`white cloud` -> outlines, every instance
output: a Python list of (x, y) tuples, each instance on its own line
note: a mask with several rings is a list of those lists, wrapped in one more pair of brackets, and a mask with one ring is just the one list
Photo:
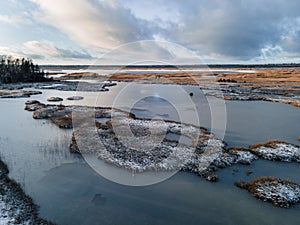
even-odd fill
[(170, 42), (149, 40), (144, 41), (132, 42), (118, 47), (108, 52), (101, 57), (94, 61), (94, 64), (110, 64), (119, 65), (123, 64), (127, 65), (146, 64), (154, 64), (171, 65), (194, 64), (202, 64), (204, 63), (195, 53), (184, 47)]
[(41, 64), (54, 62), (59, 63), (70, 62), (70, 63), (78, 61), (87, 62), (91, 63), (94, 59), (88, 52), (84, 51), (79, 52), (74, 50), (65, 49), (57, 47), (51, 42), (47, 41), (29, 41), (24, 43), (20, 46), (12, 47), (6, 47), (0, 46), (0, 55), (10, 55), (14, 57), (27, 57), (31, 58)]
[(54, 26), (63, 32), (69, 35), (69, 37), (78, 41), (84, 46), (101, 48), (106, 49), (110, 49), (122, 44), (142, 39), (148, 39), (149, 37), (147, 30), (146, 22), (138, 19), (132, 14), (130, 10), (125, 8), (114, 1), (107, 1), (65, 0), (34, 0), (32, 1), (39, 5), (40, 11), (35, 17), (44, 22)]
[(58, 56), (60, 55), (60, 51), (59, 50), (53, 43), (45, 41), (39, 42), (41, 41), (30, 41), (23, 44), (26, 52), (29, 54), (34, 54), (39, 55), (37, 54), (43, 55), (54, 56)]
[(266, 47), (265, 45), (265, 47), (261, 49), (262, 55), (263, 58), (266, 59), (270, 57), (272, 57), (277, 56), (283, 52), (282, 48), (279, 46), (278, 45), (274, 46), (267, 45)]
[(90, 59), (93, 57), (86, 52), (73, 51), (56, 47), (53, 43), (46, 41), (30, 41), (23, 44), (24, 48), (24, 53), (28, 54), (29, 55), (33, 55), (38, 56), (39, 54), (42, 58), (44, 56), (51, 57), (69, 58), (73, 58)]
[(0, 15), (0, 22), (11, 23), (14, 21), (14, 18), (11, 17), (7, 15)]
[(29, 16), (25, 13), (21, 14), (23, 15), (8, 15), (0, 14), (0, 22), (2, 22), (15, 25), (29, 23), (32, 21), (27, 17)]

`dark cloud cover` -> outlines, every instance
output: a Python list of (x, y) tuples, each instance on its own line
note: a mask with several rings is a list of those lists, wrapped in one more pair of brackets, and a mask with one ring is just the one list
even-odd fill
[[(183, 1), (175, 0), (150, 0), (144, 1), (128, 0), (31, 0), (30, 4), (35, 6), (29, 15), (33, 17), (31, 21), (53, 27), (77, 43), (80, 49), (86, 50), (70, 51), (65, 48), (56, 48), (62, 58), (69, 57), (87, 59), (92, 58), (90, 52), (102, 54), (126, 43), (144, 40), (156, 40), (169, 41), (183, 46), (205, 58), (210, 58), (215, 60), (232, 62), (237, 61), (257, 61), (261, 60), (272, 61), (299, 61), (300, 57), (300, 5), (298, 0), (243, 0), (239, 1), (223, 0), (187, 0)], [(158, 43), (153, 54), (172, 55)], [(151, 49), (146, 49), (141, 45), (136, 51), (148, 51), (151, 55)], [(6, 16), (1, 16), (4, 22), (14, 21)]]

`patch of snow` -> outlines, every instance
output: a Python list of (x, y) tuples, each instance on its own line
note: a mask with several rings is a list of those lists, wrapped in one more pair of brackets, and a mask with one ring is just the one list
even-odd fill
[(279, 143), (272, 147), (263, 146), (253, 149), (256, 154), (257, 152), (257, 155), (265, 159), (270, 160), (276, 160), (289, 162), (294, 161), (300, 162), (300, 148), (297, 146), (290, 144), (283, 143)]

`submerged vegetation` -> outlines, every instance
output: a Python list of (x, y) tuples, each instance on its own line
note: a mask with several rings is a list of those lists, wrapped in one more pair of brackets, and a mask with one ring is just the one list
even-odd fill
[(14, 58), (10, 56), (7, 56), (3, 55), (1, 56), (0, 57), (0, 83), (5, 83), (5, 84), (9, 83), (26, 82), (40, 82), (49, 81), (52, 79), (46, 77), (47, 74), (42, 70), (40, 68), (36, 63), (35, 65), (31, 59), (19, 58)]

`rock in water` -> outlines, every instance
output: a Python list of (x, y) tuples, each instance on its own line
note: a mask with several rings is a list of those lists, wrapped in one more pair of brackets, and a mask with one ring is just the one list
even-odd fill
[(47, 101), (52, 102), (56, 102), (63, 101), (63, 98), (57, 97), (51, 97), (47, 99)]
[(36, 100), (28, 100), (25, 102), (25, 105), (40, 104), (40, 102)]
[(85, 98), (81, 96), (70, 96), (72, 97), (68, 97), (67, 100), (81, 100)]

